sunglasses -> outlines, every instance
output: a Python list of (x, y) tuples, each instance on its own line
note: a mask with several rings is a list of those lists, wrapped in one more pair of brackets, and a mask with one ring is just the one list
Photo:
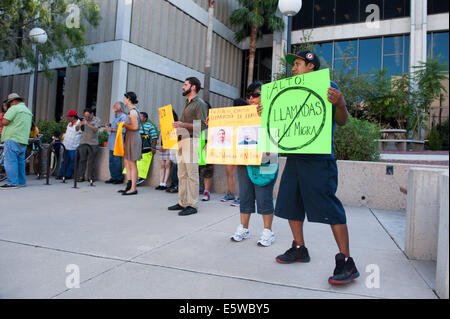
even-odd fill
[(261, 92), (254, 92), (256, 93), (249, 94), (249, 97), (257, 98), (261, 96)]

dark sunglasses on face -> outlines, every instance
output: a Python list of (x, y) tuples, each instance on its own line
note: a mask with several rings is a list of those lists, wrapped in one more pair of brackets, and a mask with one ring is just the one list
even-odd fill
[(261, 92), (255, 92), (251, 94), (249, 94), (249, 97), (256, 98), (260, 97), (261, 96)]

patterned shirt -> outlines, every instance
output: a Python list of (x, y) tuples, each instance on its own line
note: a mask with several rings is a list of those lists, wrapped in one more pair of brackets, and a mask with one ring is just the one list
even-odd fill
[(76, 123), (72, 125), (71, 121), (67, 127), (66, 132), (64, 136), (63, 145), (65, 146), (66, 150), (76, 150), (77, 148), (80, 144), (81, 134), (81, 129), (80, 131), (76, 131), (75, 126), (80, 122), (78, 119)]
[(142, 125), (143, 127), (143, 129), (140, 125), (140, 131), (139, 129), (140, 134), (144, 134), (144, 129), (146, 134), (147, 132), (150, 136), (152, 140), (157, 139), (158, 139), (158, 135), (155, 128), (151, 123), (147, 122)]

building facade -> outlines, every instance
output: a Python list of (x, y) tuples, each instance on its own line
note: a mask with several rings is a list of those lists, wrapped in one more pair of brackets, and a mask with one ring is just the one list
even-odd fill
[[(101, 10), (102, 20), (98, 28), (90, 30), (87, 36), (89, 45), (87, 49), (89, 66), (68, 67), (62, 63), (56, 61), (50, 65), (54, 76), (52, 82), (39, 74), (37, 114), (38, 119), (60, 119), (70, 109), (81, 111), (86, 107), (95, 106), (97, 114), (106, 124), (112, 115), (111, 106), (117, 101), (121, 101), (125, 91), (135, 91), (140, 101), (140, 108), (148, 113), (151, 119), (157, 123), (157, 109), (170, 103), (179, 114), (184, 106), (184, 99), (181, 94), (181, 87), (185, 77), (196, 76), (204, 83), (204, 66), (208, 17), (208, 0), (97, 0)], [(303, 0), (302, 10), (293, 18), (292, 45), (300, 44), (305, 33), (309, 33), (324, 66), (337, 69), (347, 58), (359, 74), (369, 74), (377, 69), (387, 69), (390, 76), (407, 72), (420, 61), (424, 61), (429, 57), (438, 57), (449, 64), (449, 9), (447, 1), (429, 0)], [(234, 98), (241, 96), (245, 91), (249, 41), (234, 42), (234, 31), (229, 22), (230, 13), (239, 7), (238, 0), (216, 0), (214, 25), (210, 103), (213, 107), (230, 106)], [(279, 61), (286, 49), (287, 29), (283, 33), (267, 34), (258, 41), (255, 70), (255, 79), (269, 81), (280, 69)], [(33, 75), (22, 72), (13, 63), (1, 62), (0, 67), (0, 99), (14, 91), (32, 100)], [(448, 118), (448, 93), (433, 104), (432, 115)]]

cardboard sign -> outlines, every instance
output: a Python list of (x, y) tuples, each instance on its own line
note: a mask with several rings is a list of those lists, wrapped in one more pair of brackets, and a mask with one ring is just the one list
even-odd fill
[(173, 126), (174, 120), (172, 108), (172, 105), (167, 105), (167, 106), (159, 108), (159, 119), (160, 123), (161, 135), (163, 146), (163, 148), (168, 149), (178, 149), (178, 141), (177, 137), (176, 130)]
[(330, 83), (329, 69), (325, 69), (277, 81), (262, 86), (261, 105), (263, 106), (261, 126), (261, 138), (258, 150), (262, 152), (295, 153), (300, 154), (332, 154), (332, 105), (327, 99), (327, 94)]
[(209, 115), (209, 120), (207, 150), (207, 154), (206, 163), (211, 164), (240, 165), (261, 165), (262, 154), (257, 151), (261, 119), (257, 113), (256, 105), (251, 106), (216, 108), (210, 110)]

